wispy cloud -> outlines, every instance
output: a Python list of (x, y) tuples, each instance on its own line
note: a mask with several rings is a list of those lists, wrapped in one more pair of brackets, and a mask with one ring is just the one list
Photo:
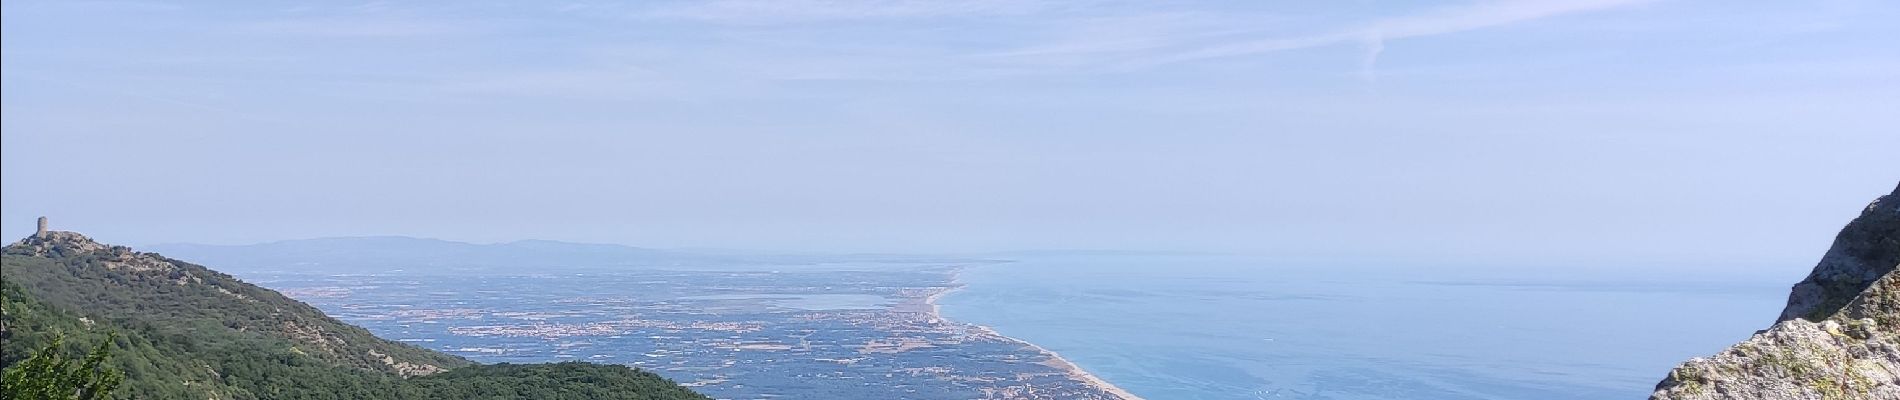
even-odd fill
[(1385, 47), (1383, 38), (1377, 35), (1369, 35), (1365, 40), (1365, 49), (1360, 66), (1359, 72), (1361, 80), (1369, 83), (1376, 81), (1377, 75), (1375, 67), (1379, 56), (1383, 53)]
[(432, 20), (416, 20), (379, 17), (310, 17), (306, 18), (283, 19), (243, 24), (237, 28), (242, 32), (258, 34), (336, 38), (387, 38), (436, 36), (471, 33), (477, 31), (471, 25)]
[(654, 8), (645, 13), (649, 16), (680, 18), (723, 23), (788, 23), (862, 19), (1000, 15), (1022, 15), (1046, 10), (1053, 7), (1052, 3), (1028, 0), (714, 0), (710, 1), (678, 3)]
[[(846, 64), (841, 71), (876, 71), (878, 77), (940, 79), (946, 69), (984, 76), (1142, 70), (1172, 64), (1330, 46), (1360, 46), (1365, 49), (1359, 65), (1347, 67), (1369, 82), (1376, 76), (1376, 66), (1388, 41), (1472, 31), (1574, 14), (1632, 6), (1657, 0), (1487, 0), (1380, 19), (1353, 21), (1326, 21), (1321, 17), (1273, 14), (1268, 8), (1239, 6), (1182, 6), (1178, 3), (1091, 0), (1064, 2), (1040, 0), (714, 0), (694, 2), (668, 2), (631, 12), (637, 16), (729, 26), (717, 40), (772, 49), (803, 48), (808, 55), (879, 63), (859, 69)], [(909, 25), (879, 25), (885, 22), (963, 17), (952, 30), (937, 22)], [(873, 42), (883, 45), (902, 43), (902, 54), (883, 54), (860, 45)], [(945, 38), (941, 32), (969, 32), (971, 37)], [(768, 32), (748, 32), (746, 26), (772, 26)], [(923, 71), (905, 71), (906, 66), (926, 65)], [(769, 39), (743, 39), (764, 35)]]
[(63, 6), (101, 10), (122, 11), (175, 11), (185, 9), (182, 5), (170, 2), (162, 1), (122, 0), (82, 0), (58, 2)]
[(28, 76), (21, 79), (58, 85), (81, 92), (133, 99), (182, 107), (199, 111), (204, 111), (244, 120), (261, 122), (282, 123), (283, 120), (242, 111), (227, 107), (186, 100), (167, 95), (153, 94), (142, 90), (128, 89), (123, 86), (112, 86), (77, 82), (69, 80), (36, 76)]
[(1351, 67), (1362, 80), (1372, 83), (1377, 77), (1376, 66), (1389, 41), (1480, 30), (1581, 13), (1634, 6), (1655, 0), (1494, 0), (1377, 19), (1326, 23), (1308, 18), (1252, 12), (1216, 13), (1201, 10), (1189, 12), (1158, 10), (1117, 10), (1124, 13), (1105, 16), (1037, 15), (1046, 31), (1041, 41), (1033, 41), (1017, 47), (971, 54), (955, 61), (1030, 73), (1074, 73), (1092, 71), (1135, 71), (1175, 64), (1331, 46), (1357, 46), (1364, 49), (1358, 65)]
[(1265, 15), (1247, 15), (1243, 17), (1216, 15), (1203, 12), (1178, 12), (1150, 11), (1125, 15), (1075, 17), (1049, 20), (1039, 24), (1053, 31), (1053, 40), (986, 54), (993, 57), (1076, 55), (1096, 53), (1125, 53), (1178, 47), (1186, 43), (1198, 43), (1229, 37), (1259, 33), (1258, 25), (1275, 23), (1281, 18)]
[[(1146, 61), (1151, 65), (1225, 57), (1240, 56), (1351, 43), (1361, 43), (1372, 48), (1383, 49), (1384, 41), (1455, 33), (1509, 25), (1570, 14), (1611, 9), (1647, 3), (1655, 0), (1538, 0), (1489, 2), (1435, 11), (1417, 15), (1379, 20), (1349, 29), (1302, 36), (1245, 40), (1210, 45)], [(1368, 57), (1367, 68), (1376, 60), (1377, 51), (1372, 51)]]

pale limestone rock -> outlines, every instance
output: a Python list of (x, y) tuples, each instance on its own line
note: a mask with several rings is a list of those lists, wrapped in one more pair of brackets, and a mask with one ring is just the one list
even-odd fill
[(1828, 400), (1900, 399), (1900, 274), (1894, 271), (1900, 267), (1900, 186), (1894, 192), (1872, 203), (1840, 232), (1833, 244), (1810, 276), (1794, 287), (1787, 306), (1775, 325), (1712, 357), (1692, 359), (1673, 370), (1657, 387), (1651, 400), (1809, 399)]

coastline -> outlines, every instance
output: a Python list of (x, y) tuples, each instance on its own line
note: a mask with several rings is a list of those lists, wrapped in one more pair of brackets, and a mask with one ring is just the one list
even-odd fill
[[(1122, 400), (1146, 400), (1085, 370), (1080, 366), (1062, 356), (1058, 353), (1036, 344), (1017, 338), (998, 333), (990, 326), (972, 323), (963, 323), (978, 331), (979, 335), (995, 338), (1001, 341), (1016, 343), (1041, 353), (1050, 358), (1046, 364), (1064, 371), (1070, 378), (1081, 382)], [(939, 300), (946, 295), (963, 289), (966, 285), (961, 282), (961, 274), (964, 268), (960, 267), (949, 271), (951, 285), (934, 292), (924, 299), (928, 314), (934, 319), (942, 323), (949, 323), (950, 319), (942, 315)]]

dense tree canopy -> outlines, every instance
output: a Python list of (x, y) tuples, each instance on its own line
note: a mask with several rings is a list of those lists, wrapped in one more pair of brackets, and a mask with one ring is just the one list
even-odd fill
[(67, 356), (61, 346), (62, 339), (56, 337), (29, 358), (5, 369), (4, 374), (0, 374), (0, 399), (21, 400), (84, 400), (105, 399), (114, 393), (124, 378), (124, 372), (102, 365), (109, 356), (108, 349), (110, 343), (102, 343), (83, 358), (75, 359)]

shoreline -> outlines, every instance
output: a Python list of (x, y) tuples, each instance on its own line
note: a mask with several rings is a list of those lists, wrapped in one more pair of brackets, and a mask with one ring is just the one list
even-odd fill
[[(1017, 338), (1001, 334), (989, 326), (972, 323), (961, 323), (972, 327), (983, 335), (994, 337), (1004, 341), (1020, 344), (1041, 353), (1050, 359), (1046, 364), (1061, 370), (1071, 378), (1123, 400), (1146, 400), (1085, 370), (1081, 366), (1053, 351), (1039, 345)], [(942, 315), (939, 300), (946, 295), (963, 289), (966, 285), (960, 282), (962, 270), (966, 267), (957, 267), (949, 272), (951, 285), (939, 290), (923, 299), (930, 317), (942, 323), (949, 323), (950, 319)]]

